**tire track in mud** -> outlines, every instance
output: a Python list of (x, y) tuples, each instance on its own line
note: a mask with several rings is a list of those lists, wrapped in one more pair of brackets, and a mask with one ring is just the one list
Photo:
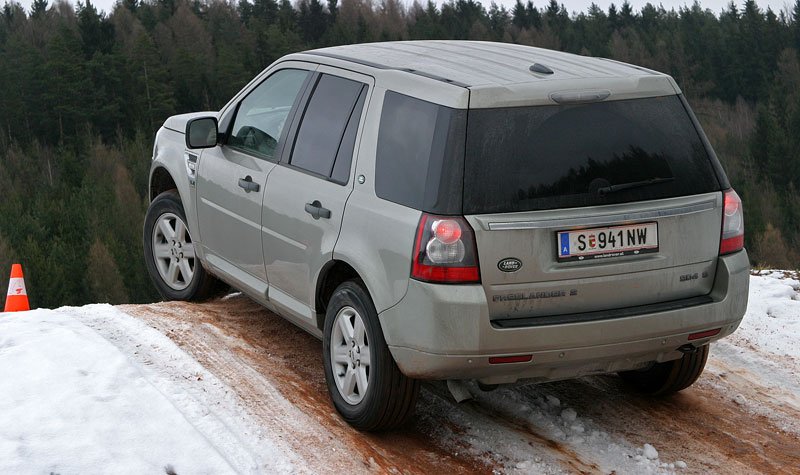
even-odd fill
[[(228, 385), (245, 401), (249, 411), (267, 427), (280, 421), (273, 410), (264, 407), (260, 395), (268, 388), (274, 388), (319, 426), (298, 431), (293, 442), (312, 466), (363, 472), (418, 473), (485, 473), (504, 469), (498, 461), (508, 460), (500, 446), (478, 455), (457, 438), (469, 430), (459, 425), (468, 420), (510, 435), (529, 444), (531, 455), (540, 455), (570, 473), (602, 473), (602, 468), (578, 447), (548, 438), (525, 420), (485, 402), (454, 403), (443, 384), (424, 384), (421, 403), (431, 405), (418, 412), (422, 415), (406, 429), (385, 434), (358, 433), (340, 420), (329, 401), (322, 368), (321, 347), (319, 341), (243, 296), (197, 304), (173, 302), (141, 306), (121, 306), (123, 311), (139, 318), (166, 335)], [(736, 377), (720, 378), (717, 371), (707, 372), (693, 388), (668, 398), (652, 399), (635, 394), (616, 377), (599, 377), (512, 388), (522, 399), (551, 394), (617, 440), (637, 446), (650, 442), (657, 447), (663, 460), (684, 460), (690, 469), (679, 473), (797, 473), (800, 466), (800, 441), (797, 434), (780, 430), (770, 418), (750, 412), (731, 401), (731, 395), (741, 393), (768, 406), (786, 417), (800, 418), (794, 406), (769, 400), (769, 388), (736, 386), (744, 384), (752, 386), (753, 378)], [(439, 414), (438, 409), (450, 410), (450, 415)], [(721, 363), (729, 373), (737, 372)]]
[(431, 383), (426, 386), (428, 390), (442, 401), (468, 416), (473, 418), (503, 426), (507, 430), (527, 442), (534, 452), (544, 450), (557, 462), (569, 469), (570, 473), (588, 474), (593, 473), (603, 473), (599, 466), (593, 462), (585, 461), (583, 457), (567, 446), (532, 429), (529, 424), (501, 411), (494, 411), (474, 399), (458, 403), (454, 401), (447, 392), (447, 388), (442, 384)]
[[(662, 398), (648, 398), (636, 394), (617, 377), (594, 377), (547, 384), (547, 392), (556, 396), (583, 416), (587, 417), (610, 433), (620, 435), (629, 442), (640, 445), (649, 443), (657, 447), (663, 460), (683, 460), (689, 464), (691, 472), (700, 473), (752, 474), (757, 473), (780, 474), (796, 474), (800, 468), (800, 438), (795, 434), (781, 430), (764, 416), (749, 413), (732, 401), (729, 395), (739, 392), (738, 387), (722, 393), (707, 382), (707, 372), (692, 388), (681, 393)], [(796, 412), (790, 417), (800, 417)]]
[(244, 297), (236, 297), (197, 305), (180, 301), (143, 306), (131, 305), (119, 307), (122, 311), (139, 318), (169, 337), (180, 347), (232, 388), (245, 403), (248, 409), (266, 428), (277, 422), (275, 412), (263, 406), (260, 395), (274, 387), (291, 403), (318, 425), (298, 434), (293, 443), (296, 451), (308, 459), (311, 465), (329, 471), (404, 473), (426, 473), (437, 472), (451, 474), (490, 473), (493, 469), (484, 461), (461, 454), (457, 457), (430, 435), (432, 431), (419, 421), (407, 429), (381, 434), (369, 434), (356, 431), (340, 420), (329, 401), (322, 368), (321, 345), (318, 340)]

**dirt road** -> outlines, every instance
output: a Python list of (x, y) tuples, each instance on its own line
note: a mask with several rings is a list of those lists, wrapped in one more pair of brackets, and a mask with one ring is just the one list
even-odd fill
[[(453, 402), (442, 382), (423, 385), (415, 423), (400, 431), (379, 435), (358, 433), (340, 421), (328, 399), (321, 363), (321, 343), (243, 296), (236, 296), (201, 304), (175, 302), (119, 308), (165, 334), (237, 393), (254, 419), (266, 430), (280, 431), (314, 471), (386, 472), (391, 473), (612, 473), (800, 473), (800, 438), (796, 421), (800, 420), (800, 399), (795, 391), (767, 383), (737, 362), (737, 349), (731, 343), (721, 343), (721, 353), (714, 352), (703, 378), (692, 389), (666, 399), (652, 400), (633, 393), (616, 377), (596, 377), (537, 386), (518, 386), (485, 393), (471, 386), (475, 399), (461, 404)], [(301, 428), (297, 420), (289, 420), (263, 396), (265, 387), (276, 387), (284, 398), (308, 416)], [(658, 449), (657, 457), (643, 448), (649, 443)]]

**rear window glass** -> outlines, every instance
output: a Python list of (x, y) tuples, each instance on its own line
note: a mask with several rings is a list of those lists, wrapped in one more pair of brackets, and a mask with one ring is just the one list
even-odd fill
[(417, 209), (433, 213), (448, 214), (457, 214), (461, 212), (462, 186), (464, 150), (464, 136), (466, 125), (466, 111), (452, 109), (390, 91), (386, 91), (379, 128), (376, 165), (376, 194), (382, 198)]
[[(290, 163), (295, 166), (326, 177), (331, 175), (345, 130), (364, 86), (362, 83), (326, 74), (321, 76), (308, 103), (298, 130)], [(350, 151), (352, 156), (352, 145)]]
[(564, 106), (547, 106), (493, 109), (476, 109), (469, 111), (464, 184), (464, 214), (472, 214), (526, 211), (599, 205), (682, 196), (720, 190), (720, 186), (707, 151), (678, 95), (664, 97)]
[(352, 159), (355, 147), (355, 143), (362, 111), (366, 96), (366, 87), (363, 87), (360, 95), (354, 109), (351, 114), (335, 159), (334, 166), (331, 175), (332, 181), (342, 184), (346, 184), (349, 179)]

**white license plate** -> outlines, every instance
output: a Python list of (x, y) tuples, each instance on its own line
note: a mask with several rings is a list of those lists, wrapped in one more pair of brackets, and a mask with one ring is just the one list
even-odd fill
[(557, 255), (558, 261), (587, 260), (633, 255), (658, 251), (658, 225), (654, 222), (564, 231), (557, 232), (558, 251)]

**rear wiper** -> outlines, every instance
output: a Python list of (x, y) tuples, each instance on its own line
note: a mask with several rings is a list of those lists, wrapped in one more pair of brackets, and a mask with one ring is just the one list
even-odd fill
[(607, 186), (598, 188), (597, 193), (602, 195), (630, 189), (664, 183), (675, 180), (673, 176), (668, 178), (655, 178), (639, 181), (620, 184)]

